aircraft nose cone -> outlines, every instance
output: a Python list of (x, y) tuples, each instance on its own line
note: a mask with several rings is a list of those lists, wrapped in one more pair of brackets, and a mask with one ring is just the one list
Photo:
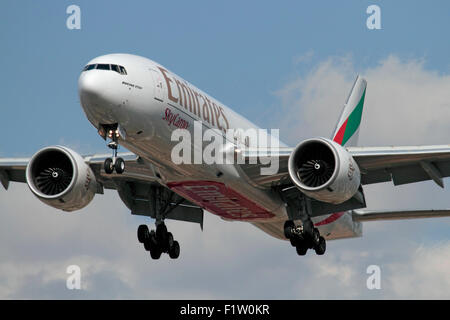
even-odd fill
[(93, 98), (99, 98), (102, 92), (101, 85), (101, 80), (98, 73), (97, 75), (95, 72), (83, 72), (80, 76), (78, 82), (78, 88), (79, 94), (81, 99), (88, 98), (86, 99)]
[(91, 123), (109, 123), (116, 122), (114, 115), (115, 106), (114, 93), (111, 91), (107, 76), (95, 70), (89, 70), (81, 73), (81, 74), (78, 80), (78, 91), (81, 105)]

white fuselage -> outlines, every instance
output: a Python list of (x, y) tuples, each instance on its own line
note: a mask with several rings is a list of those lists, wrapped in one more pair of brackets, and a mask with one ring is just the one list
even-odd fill
[[(271, 190), (258, 186), (243, 175), (239, 165), (229, 164), (176, 164), (170, 159), (173, 148), (178, 142), (171, 139), (173, 131), (177, 129), (187, 129), (194, 138), (194, 121), (200, 121), (202, 130), (215, 129), (215, 134), (224, 140), (228, 129), (259, 129), (251, 122), (164, 67), (146, 58), (127, 54), (113, 54), (97, 57), (87, 64), (115, 64), (125, 67), (126, 75), (110, 70), (99, 70), (95, 69), (82, 72), (79, 79), (79, 92), (81, 104), (90, 122), (99, 130), (100, 125), (118, 123), (123, 133), (119, 143), (155, 166), (163, 183), (170, 189), (207, 210), (227, 220), (235, 220), (252, 222), (273, 236), (282, 238), (282, 225), (287, 219), (286, 207), (280, 196)], [(313, 219), (321, 233), (328, 238), (339, 238), (356, 235), (348, 231), (356, 229), (350, 214), (337, 214)], [(201, 141), (200, 145), (192, 144), (192, 150), (203, 149), (206, 143)], [(239, 136), (229, 143), (242, 144)], [(264, 223), (271, 224), (271, 228), (264, 229)], [(274, 225), (278, 226), (277, 232), (272, 229)], [(258, 147), (256, 144), (248, 147)], [(278, 142), (281, 147), (285, 144)]]

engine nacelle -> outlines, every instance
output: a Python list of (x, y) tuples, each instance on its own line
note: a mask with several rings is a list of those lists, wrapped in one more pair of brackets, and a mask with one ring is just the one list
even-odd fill
[(288, 166), (289, 174), (294, 184), (305, 194), (310, 197), (320, 201), (336, 204), (341, 203), (351, 198), (357, 191), (360, 185), (361, 178), (359, 168), (351, 155), (340, 145), (328, 139), (322, 138), (312, 138), (304, 141), (297, 145), (290, 156)]
[(26, 180), (29, 187), (34, 194), (43, 202), (52, 207), (66, 211), (72, 211), (81, 209), (90, 203), (96, 193), (97, 185), (94, 173), (79, 154), (69, 148), (60, 146), (54, 146), (41, 149), (32, 157), (26, 169)]

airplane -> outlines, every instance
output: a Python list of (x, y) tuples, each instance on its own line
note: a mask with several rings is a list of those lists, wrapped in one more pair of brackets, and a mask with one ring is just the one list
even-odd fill
[[(174, 259), (180, 256), (180, 246), (165, 224), (167, 219), (196, 223), (203, 229), (203, 219), (205, 210), (227, 221), (243, 221), (251, 224), (273, 237), (290, 242), (300, 257), (312, 248), (318, 256), (325, 253), (327, 240), (357, 237), (362, 236), (362, 222), (384, 220), (441, 217), (450, 216), (450, 210), (431, 210), (375, 211), (366, 209), (363, 185), (392, 181), (396, 185), (432, 180), (440, 187), (444, 187), (443, 178), (450, 176), (450, 145), (398, 147), (361, 147), (357, 145), (367, 86), (367, 81), (358, 75), (343, 106), (335, 129), (330, 138), (316, 137), (302, 141), (294, 148), (284, 145), (276, 136), (270, 135), (270, 146), (246, 137), (241, 132), (261, 128), (163, 66), (146, 58), (130, 54), (109, 54), (94, 58), (83, 68), (78, 80), (78, 90), (81, 106), (87, 118), (106, 142), (112, 153), (81, 155), (65, 146), (51, 146), (38, 150), (31, 158), (0, 158), (0, 181), (6, 190), (11, 181), (26, 183), (33, 194), (47, 205), (70, 213), (88, 206), (96, 194), (103, 194), (105, 189), (117, 190), (119, 197), (132, 214), (150, 217), (155, 220), (155, 229), (150, 230), (147, 225), (139, 225), (136, 236), (153, 259), (159, 259), (164, 252)], [(173, 151), (181, 141), (173, 138), (174, 133), (180, 131), (195, 135), (197, 129), (213, 132), (217, 139), (225, 141), (227, 146), (219, 151), (241, 160), (230, 163), (194, 163), (173, 161)], [(188, 146), (193, 153), (204, 149), (207, 141), (195, 139)], [(269, 174), (263, 172), (268, 163), (261, 161), (265, 157), (277, 162), (277, 171)], [(118, 153), (119, 146), (125, 147), (130, 152)], [(234, 130), (234, 135), (226, 135)]]

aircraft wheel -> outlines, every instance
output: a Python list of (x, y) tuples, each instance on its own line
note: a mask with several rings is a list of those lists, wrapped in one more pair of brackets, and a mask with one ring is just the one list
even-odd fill
[(171, 246), (172, 247), (174, 243), (174, 238), (171, 232), (168, 232), (167, 235), (167, 240), (166, 244), (167, 250), (170, 250)]
[(317, 255), (323, 255), (325, 253), (326, 249), (326, 240), (321, 236), (320, 236), (318, 245), (316, 246), (315, 251)]
[(149, 236), (149, 230), (147, 225), (140, 225), (137, 230), (137, 234), (138, 240), (140, 243), (144, 243)]
[(317, 247), (318, 246), (320, 241), (320, 236), (321, 238), (319, 230), (316, 228), (314, 228), (312, 234), (312, 245), (313, 247)]
[(117, 157), (115, 164), (114, 163), (114, 168), (117, 174), (122, 174), (124, 172), (125, 168), (125, 163), (123, 159), (119, 157), (118, 159)]
[(297, 239), (296, 239), (293, 237), (292, 236), (289, 240), (291, 245), (293, 246), (291, 247), (296, 247), (297, 245)]
[(161, 257), (162, 252), (160, 248), (159, 247), (155, 247), (150, 250), (150, 255), (152, 259), (157, 260)]
[(169, 257), (172, 259), (177, 259), (179, 257), (180, 251), (180, 247), (178, 241), (174, 241), (169, 249)]
[(104, 162), (104, 169), (105, 173), (110, 174), (113, 172), (114, 168), (113, 164), (113, 160), (110, 158), (106, 158)]
[(146, 251), (150, 251), (153, 247), (157, 245), (156, 241), (155, 232), (154, 230), (151, 230), (148, 236), (143, 243), (144, 243), (144, 247)]
[(284, 223), (284, 234), (287, 239), (290, 239), (292, 236), (292, 230), (295, 226), (294, 222), (291, 220), (289, 220)]
[(163, 223), (161, 223), (157, 225), (156, 230), (156, 236), (157, 242), (163, 244), (167, 243), (168, 233), (166, 225)]
[(162, 251), (161, 247), (157, 241), (156, 235), (153, 229), (148, 240), (150, 255), (152, 259), (159, 259), (162, 253)]
[(296, 250), (298, 255), (303, 256), (305, 255), (308, 249), (308, 247), (302, 242), (301, 242), (296, 246)]

